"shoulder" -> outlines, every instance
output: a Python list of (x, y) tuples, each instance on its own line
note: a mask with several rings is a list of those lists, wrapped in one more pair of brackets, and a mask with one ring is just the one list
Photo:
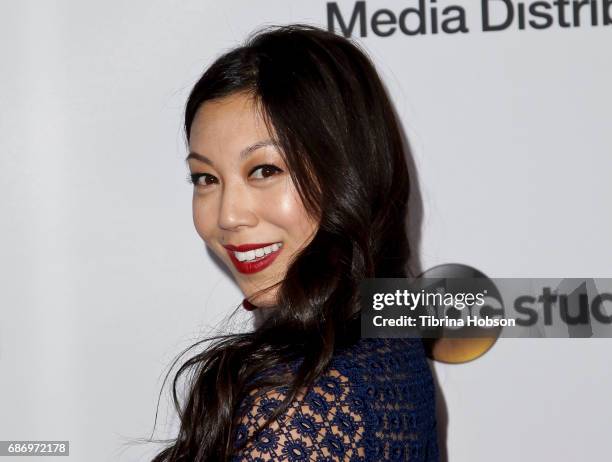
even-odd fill
[(364, 381), (369, 382), (374, 378), (378, 380), (398, 379), (416, 380), (428, 376), (430, 372), (424, 347), (421, 339), (409, 338), (363, 338), (353, 345), (339, 351), (332, 360), (332, 365), (351, 377), (353, 382), (359, 383)]
[(235, 447), (244, 446), (232, 460), (233, 462), (286, 461), (359, 461), (380, 460), (389, 450), (400, 459), (408, 457), (412, 460), (437, 460), (435, 405), (433, 380), (421, 339), (361, 339), (353, 345), (337, 350), (329, 366), (308, 390), (301, 390), (286, 410), (255, 438), (250, 439), (264, 424), (287, 395), (288, 387), (276, 387), (267, 391), (254, 390), (240, 405), (235, 436)]
[[(309, 389), (302, 389), (286, 410), (256, 437), (252, 443), (248, 443), (232, 458), (233, 462), (278, 461), (366, 461), (363, 442), (365, 430), (364, 401), (355, 388), (349, 376), (331, 363), (323, 374), (318, 377)], [(287, 387), (276, 387), (264, 392), (255, 389), (240, 405), (235, 436), (235, 447), (239, 447), (259, 429), (287, 395)]]
[(422, 340), (415, 338), (381, 338), (379, 339), (363, 339), (338, 356), (335, 363), (339, 370), (346, 373), (355, 388), (356, 396), (361, 397), (365, 404), (363, 417), (365, 429), (364, 442), (366, 460), (386, 460), (390, 453), (393, 460), (437, 461), (439, 457), (437, 438), (437, 432), (435, 387), (433, 377)]

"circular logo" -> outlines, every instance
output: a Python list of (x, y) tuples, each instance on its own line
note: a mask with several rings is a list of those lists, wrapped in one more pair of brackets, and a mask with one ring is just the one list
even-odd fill
[[(478, 358), (483, 355), (493, 346), (500, 334), (502, 327), (484, 327), (473, 326), (454, 329), (454, 335), (445, 336), (445, 327), (438, 328), (442, 330), (438, 338), (423, 338), (428, 357), (439, 362), (456, 364), (468, 362)], [(445, 293), (455, 294), (459, 292), (463, 292), (467, 289), (472, 290), (478, 289), (486, 294), (485, 299), (486, 303), (478, 309), (482, 315), (492, 315), (496, 313), (503, 313), (503, 306), (501, 294), (493, 282), (482, 272), (467, 265), (455, 263), (449, 263), (436, 266), (423, 272), (419, 277), (435, 280), (439, 280)], [(448, 317), (460, 317), (465, 313), (471, 314), (472, 307), (464, 307), (458, 308), (451, 305), (444, 314)]]

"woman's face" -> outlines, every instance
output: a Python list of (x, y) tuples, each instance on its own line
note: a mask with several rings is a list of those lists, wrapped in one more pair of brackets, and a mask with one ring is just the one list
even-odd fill
[(254, 304), (268, 305), (274, 303), (276, 289), (256, 298), (250, 298), (257, 291), (283, 279), (292, 256), (312, 240), (318, 224), (308, 216), (277, 147), (270, 141), (271, 137), (249, 96), (243, 93), (237, 93), (218, 100), (205, 102), (199, 109), (192, 124), (189, 143), (190, 153), (187, 160), (194, 185), (193, 196), (193, 218), (197, 232), (211, 250), (228, 266), (245, 296)]

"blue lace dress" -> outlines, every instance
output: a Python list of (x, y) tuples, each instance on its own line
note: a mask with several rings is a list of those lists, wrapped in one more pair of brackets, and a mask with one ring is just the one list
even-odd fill
[[(260, 434), (255, 441), (246, 445), (232, 458), (233, 462), (362, 461), (424, 461), (431, 462), (439, 460), (435, 411), (435, 388), (421, 339), (365, 338), (349, 347), (337, 351), (326, 371), (305, 394), (303, 390), (285, 412)], [(266, 419), (285, 396), (286, 387), (278, 387), (262, 394), (254, 390), (239, 406), (235, 448), (237, 448), (264, 423)]]

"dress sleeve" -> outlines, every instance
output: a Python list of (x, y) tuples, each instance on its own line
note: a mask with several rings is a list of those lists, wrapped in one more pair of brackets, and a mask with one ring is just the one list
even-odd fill
[[(317, 461), (321, 462), (342, 461), (365, 461), (364, 436), (364, 419), (362, 401), (356, 397), (348, 378), (335, 369), (331, 369), (317, 380), (308, 391), (301, 390), (287, 409), (265, 429), (260, 433), (259, 437), (242, 448), (231, 458), (232, 462), (260, 462), (267, 461), (278, 462)], [(235, 448), (239, 447), (264, 424), (267, 418), (286, 396), (287, 387), (278, 387), (264, 393), (255, 390), (240, 404), (235, 439)]]

